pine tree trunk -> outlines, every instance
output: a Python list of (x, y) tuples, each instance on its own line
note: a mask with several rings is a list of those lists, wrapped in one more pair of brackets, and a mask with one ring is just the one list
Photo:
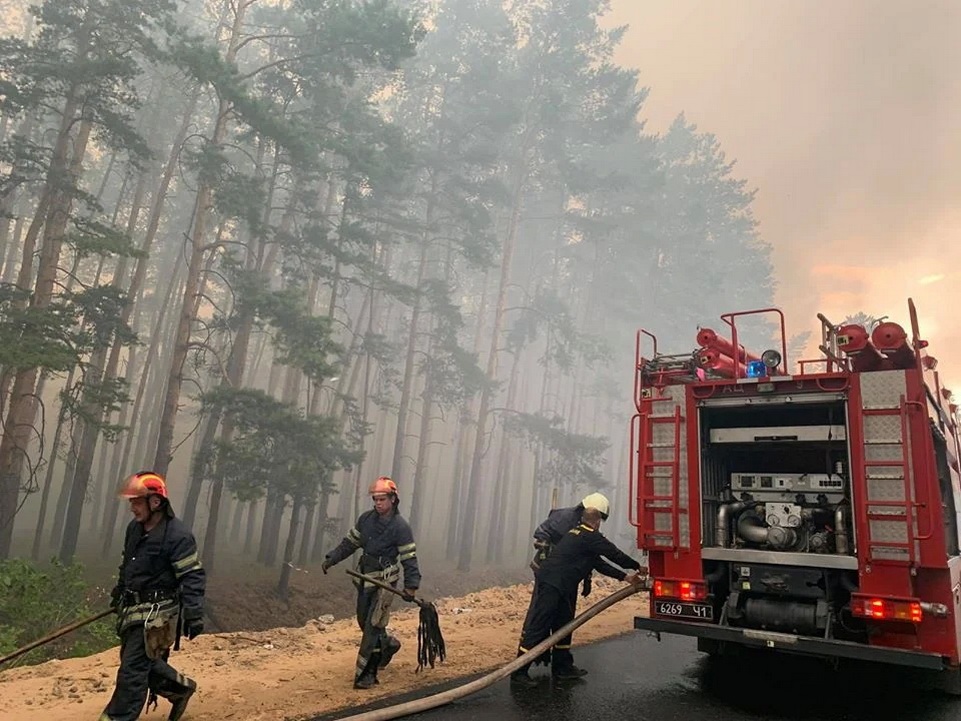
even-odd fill
[[(19, 193), (20, 185), (13, 185), (0, 198), (0, 259), (7, 255), (8, 245), (13, 219), (13, 212)], [(19, 134), (28, 139), (33, 134), (33, 130), (36, 123), (36, 115), (30, 115), (24, 121)], [(15, 177), (23, 173), (23, 163), (13, 165), (9, 173), (9, 177)]]
[(251, 553), (253, 540), (256, 528), (256, 520), (259, 501), (256, 499), (250, 502), (247, 515), (246, 531), (244, 537), (243, 554), (248, 555)]
[[(497, 380), (498, 354), (506, 306), (507, 288), (510, 280), (511, 266), (522, 202), (522, 195), (526, 180), (526, 170), (518, 178), (514, 191), (511, 218), (502, 249), (502, 259), (498, 293), (491, 336), (491, 344), (487, 364), (487, 377), (492, 385)], [(482, 462), (486, 447), (487, 424), (493, 395), (490, 385), (486, 385), (481, 394), (473, 452), (467, 488), (466, 508), (471, 509), (477, 508), (480, 493)], [(458, 559), (458, 570), (465, 572), (470, 570), (473, 551), (475, 522), (475, 513), (466, 513), (460, 543)]]
[[(41, 494), (41, 503), (34, 534), (31, 556), (35, 561), (39, 560), (41, 544), (41, 539), (43, 534), (51, 487), (65, 422), (68, 405), (62, 403), (59, 410), (57, 424), (55, 430), (50, 460), (47, 466)], [(76, 366), (69, 373), (64, 388), (68, 389), (72, 387)]]
[(231, 547), (235, 549), (239, 546), (241, 535), (241, 530), (243, 523), (243, 516), (245, 507), (249, 505), (244, 502), (237, 500), (234, 505), (233, 516), (231, 520), (228, 541)]
[[(74, 474), (70, 482), (72, 487), (71, 496), (75, 501), (68, 506), (60, 554), (61, 563), (67, 564), (71, 562), (76, 549), (80, 531), (82, 514), (95, 453), (102, 425), (106, 418), (106, 410), (97, 400), (98, 390), (103, 384), (114, 379), (123, 345), (118, 338), (111, 346), (106, 344), (94, 351), (86, 367), (81, 417), (79, 421), (81, 437)], [(143, 244), (140, 249), (144, 255), (139, 259), (136, 272), (127, 297), (131, 300), (121, 309), (120, 321), (123, 325), (129, 323), (133, 309), (133, 301), (139, 294), (146, 268), (149, 246)], [(126, 230), (129, 237), (133, 235), (141, 211), (146, 185), (147, 172), (142, 170), (136, 186)], [(123, 282), (126, 269), (126, 258), (122, 258), (117, 267), (112, 284), (117, 285)]]
[(305, 509), (305, 515), (304, 528), (298, 554), (298, 566), (302, 567), (307, 566), (310, 561), (310, 553), (313, 530), (315, 520), (316, 502), (308, 504)]
[(299, 518), (303, 503), (301, 496), (297, 495), (293, 499), (292, 513), (283, 556), (280, 576), (277, 589), (278, 595), (282, 600), (287, 601), (289, 594), (289, 584), (297, 535), (299, 527)]
[[(457, 555), (459, 546), (462, 520), (464, 516), (463, 499), (466, 482), (465, 476), (466, 458), (471, 453), (469, 429), (465, 417), (476, 418), (476, 400), (472, 398), (467, 416), (462, 415), (458, 421), (458, 426), (452, 488), (448, 518), (446, 557), (451, 560)], [(477, 321), (474, 338), (473, 351), (476, 357), (480, 352), (487, 309), (487, 289), (489, 281), (489, 272), (485, 272), (482, 283), (481, 298), (478, 306)]]
[(418, 442), (417, 461), (413, 478), (413, 487), (411, 497), (411, 505), (408, 521), (412, 528), (416, 532), (421, 522), (422, 507), (425, 499), (429, 494), (427, 476), (430, 461), (429, 457), (432, 415), (434, 403), (433, 398), (433, 385), (430, 372), (428, 372), (422, 396), (421, 419)]
[[(36, 282), (31, 302), (33, 308), (44, 310), (52, 303), (61, 250), (72, 206), (72, 183), (65, 180), (79, 177), (71, 171), (80, 168), (91, 128), (90, 120), (81, 120), (73, 147), (73, 163), (68, 157), (71, 147), (70, 135), (80, 103), (78, 90), (73, 88), (66, 100), (44, 187), (35, 218), (27, 235), (18, 282), (20, 288), (29, 288), (32, 275), (33, 246), (42, 223), (44, 230)], [(17, 369), (12, 389), (7, 398), (8, 410), (0, 446), (0, 560), (6, 559), (10, 554), (23, 465), (35, 421), (36, 403), (33, 395), (38, 368)]]
[(275, 505), (272, 511), (272, 515), (269, 534), (267, 538), (267, 545), (264, 563), (269, 566), (273, 566), (276, 562), (281, 530), (286, 509), (286, 499), (283, 495), (278, 495)]
[(280, 514), (282, 517), (283, 509), (282, 501), (278, 497), (277, 491), (269, 488), (267, 494), (264, 510), (261, 528), (260, 546), (258, 553), (258, 561), (266, 565), (271, 565), (273, 561), (271, 554), (271, 543), (273, 538), (279, 530), (275, 531), (274, 524), (277, 517), (277, 506), (280, 505)]
[[(190, 253), (187, 268), (187, 280), (182, 301), (173, 355), (171, 361), (165, 391), (154, 464), (154, 470), (161, 474), (166, 474), (171, 459), (174, 428), (183, 380), (183, 371), (189, 346), (191, 328), (195, 319), (195, 312), (205, 249), (204, 242), (213, 207), (214, 197), (211, 182), (202, 180), (197, 188), (195, 218), (190, 239)], [(236, 3), (234, 19), (224, 60), (228, 66), (235, 61), (246, 12), (251, 3)], [(219, 102), (210, 145), (218, 150), (225, 140), (230, 112), (230, 102), (222, 97)]]
[[(12, 241), (9, 245), (4, 261), (2, 278), (0, 282), (7, 283), (12, 283), (19, 272), (16, 261), (21, 247), (26, 251), (27, 245), (24, 230), (26, 220), (25, 215), (30, 204), (29, 199), (25, 198), (21, 203), (14, 225)], [(2, 384), (0, 391), (5, 393), (6, 383)], [(0, 401), (0, 408), (5, 405)]]
[[(508, 478), (508, 461), (512, 446), (510, 434), (502, 430), (500, 447), (496, 472), (494, 497), (491, 509), (490, 526), (491, 543), (487, 547), (487, 562), (499, 563), (503, 560), (505, 536), (507, 532), (509, 486), (516, 484), (517, 480)], [(515, 410), (521, 354), (519, 350), (515, 353), (511, 371), (506, 406), (507, 410)]]
[[(164, 333), (166, 316), (175, 292), (181, 284), (180, 279), (181, 273), (179, 264), (175, 264), (156, 320), (154, 324), (149, 346), (144, 356), (143, 366), (132, 408), (132, 418), (137, 419), (145, 418), (150, 419), (152, 414), (143, 413), (146, 392), (150, 376), (155, 367), (155, 361), (160, 361), (161, 352), (160, 347), (161, 339)], [(119, 511), (119, 504), (106, 504), (103, 524), (102, 553), (107, 554), (113, 546), (113, 539)], [(132, 426), (128, 431), (125, 439), (122, 460), (117, 467), (124, 473), (131, 469), (130, 462), (135, 434)], [(143, 446), (148, 436), (149, 421), (139, 425), (138, 446)], [(136, 454), (138, 471), (143, 460), (142, 453)]]
[(324, 544), (327, 528), (327, 512), (330, 499), (330, 493), (324, 489), (321, 493), (317, 508), (316, 532), (312, 548), (310, 561), (315, 562), (324, 555)]
[(73, 476), (76, 463), (76, 449), (79, 442), (75, 426), (70, 435), (68, 451), (65, 464), (64, 476), (61, 483), (48, 542), (49, 547), (53, 549), (60, 545), (63, 535), (64, 521), (68, 504), (70, 500), (72, 487), (68, 480)]
[[(241, 313), (239, 324), (227, 363), (226, 374), (226, 382), (233, 388), (240, 388), (243, 382), (252, 331), (255, 318), (251, 309)], [(223, 491), (223, 480), (218, 475), (212, 483), (210, 509), (202, 553), (202, 559), (208, 573), (213, 573), (217, 543), (217, 534)], [(259, 257), (254, 263), (252, 249), (248, 256), (248, 267), (256, 266), (259, 273), (265, 277), (272, 271), (272, 265), (276, 258), (275, 248), (271, 248), (271, 252), (265, 257)], [(292, 200), (280, 223), (280, 233), (287, 233), (293, 221), (294, 204)], [(229, 416), (222, 425), (221, 442), (228, 445), (231, 441), (235, 427)], [(271, 205), (269, 195), (264, 220), (268, 221)], [(192, 482), (191, 490), (200, 485)]]
[(431, 194), (428, 201), (425, 224), (427, 228), (423, 234), (414, 295), (405, 361), (405, 368), (397, 414), (397, 422), (391, 467), (393, 479), (401, 486), (403, 479), (403, 460), (407, 430), (407, 419), (412, 389), (415, 364), (415, 356), (419, 332), (419, 323), (421, 312), (423, 287), (428, 257), (429, 233), (433, 220), (433, 199), (436, 192), (436, 180), (432, 180)]

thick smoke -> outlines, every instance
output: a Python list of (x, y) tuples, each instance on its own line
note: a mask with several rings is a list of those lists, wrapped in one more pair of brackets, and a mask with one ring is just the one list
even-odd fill
[(906, 297), (912, 296), (920, 309), (922, 328), (948, 382), (961, 386), (961, 363), (950, 360), (948, 350), (961, 340), (961, 327), (955, 320), (961, 262), (961, 207), (961, 72), (961, 3), (950, 1), (845, 0), (835, 3), (741, 0), (713, 3), (684, 0), (668, 3), (637, 3), (633, 0), (612, 0), (611, 24), (630, 24), (617, 60), (639, 68), (652, 93), (644, 111), (652, 131), (663, 131), (679, 108), (702, 128), (715, 133), (730, 157), (738, 161), (737, 172), (758, 190), (756, 210), (763, 236), (774, 245), (779, 290), (777, 298), (795, 332), (816, 327), (815, 313), (820, 311), (836, 322), (859, 311), (907, 324)]

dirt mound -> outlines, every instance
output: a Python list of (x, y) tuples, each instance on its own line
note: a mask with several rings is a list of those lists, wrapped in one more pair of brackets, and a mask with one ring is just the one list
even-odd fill
[[(171, 659), (177, 668), (198, 681), (199, 688), (184, 721), (289, 721), (364, 703), (381, 697), (499, 667), (515, 656), (517, 641), (530, 596), (531, 583), (475, 591), (454, 597), (434, 595), (425, 587), (423, 596), (435, 599), (448, 650), (447, 662), (415, 675), (417, 608), (401, 604), (392, 618), (391, 630), (404, 644), (392, 664), (378, 675), (382, 683), (367, 692), (352, 689), (353, 669), (359, 635), (354, 619), (315, 615), (305, 624), (268, 630), (202, 635), (193, 642), (183, 641), (183, 649)], [(116, 648), (96, 656), (60, 661), (0, 673), (0, 697), (4, 700), (0, 721), (86, 721), (97, 716), (111, 695), (118, 659)], [(633, 616), (646, 614), (647, 596), (640, 592), (606, 611), (574, 633), (574, 646), (578, 645), (633, 631)], [(606, 579), (596, 579), (590, 599), (579, 598), (579, 612), (623, 585)], [(170, 707), (162, 700), (158, 708), (140, 717), (146, 721), (165, 719)], [(292, 602), (290, 609), (297, 609), (302, 599)], [(301, 582), (297, 588), (308, 597)], [(345, 584), (342, 573), (336, 583)]]
[[(278, 572), (274, 569), (247, 566), (243, 569), (213, 576), (207, 590), (208, 604), (215, 631), (265, 630), (279, 626), (299, 627), (310, 619), (329, 614), (338, 619), (352, 618), (355, 612), (356, 597), (354, 587), (344, 572), (346, 562), (324, 574), (317, 569), (297, 569), (293, 574), (287, 601), (279, 600), (276, 590)], [(513, 570), (487, 569), (466, 574), (447, 568), (432, 566), (419, 594), (428, 599), (463, 595), (482, 589), (528, 582), (531, 573), (526, 568)]]

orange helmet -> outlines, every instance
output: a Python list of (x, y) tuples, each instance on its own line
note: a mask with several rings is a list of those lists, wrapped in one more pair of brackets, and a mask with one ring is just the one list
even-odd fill
[(396, 484), (389, 476), (381, 476), (372, 483), (369, 488), (369, 495), (388, 494), (392, 494), (396, 496), (398, 492)]
[(125, 479), (117, 495), (122, 498), (129, 498), (146, 497), (155, 494), (167, 499), (168, 497), (166, 485), (162, 476), (151, 471), (142, 471), (132, 475)]

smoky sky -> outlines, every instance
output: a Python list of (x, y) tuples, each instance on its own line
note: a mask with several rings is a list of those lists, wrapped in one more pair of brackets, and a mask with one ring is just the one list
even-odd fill
[(613, 0), (605, 25), (630, 25), (616, 58), (619, 63), (640, 69), (640, 83), (652, 90), (644, 111), (650, 132), (662, 132), (680, 111), (702, 131), (716, 134), (729, 159), (736, 160), (735, 173), (758, 191), (754, 208), (761, 236), (773, 246), (778, 303), (788, 315), (789, 333), (816, 328), (818, 310), (835, 322), (859, 310), (907, 324), (906, 298), (913, 297), (919, 308), (922, 330), (949, 383), (961, 389), (961, 361), (952, 361), (947, 352), (961, 343), (961, 324), (955, 320), (961, 299), (958, 281), (961, 276), (961, 0), (662, 0)]

